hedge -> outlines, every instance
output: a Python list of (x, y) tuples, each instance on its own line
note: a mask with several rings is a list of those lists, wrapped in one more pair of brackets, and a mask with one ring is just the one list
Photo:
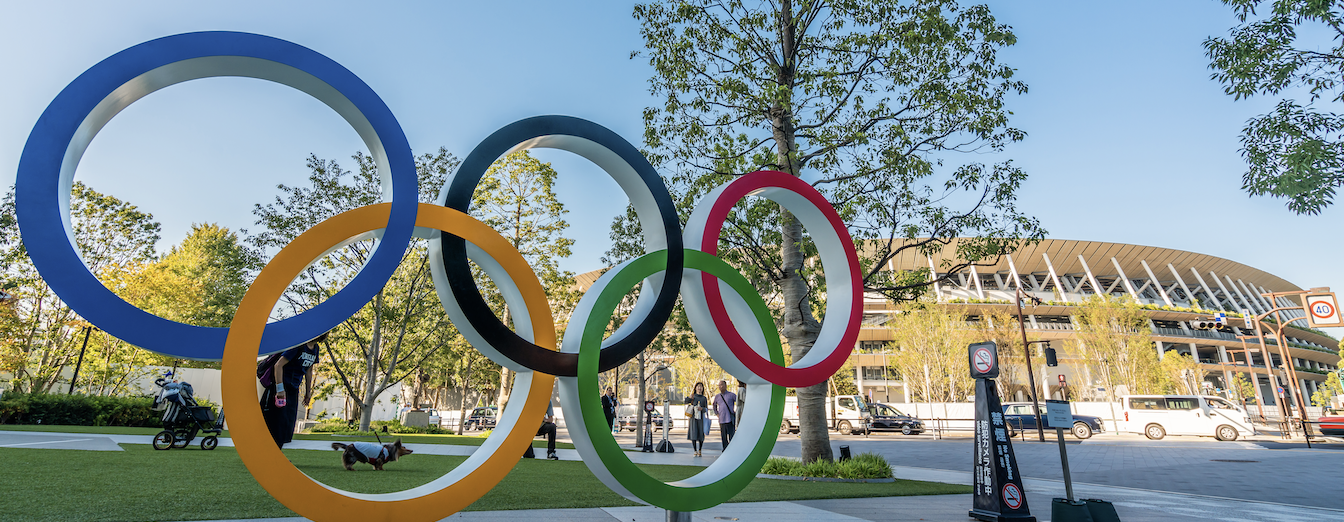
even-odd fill
[(862, 453), (848, 460), (840, 461), (819, 460), (805, 464), (799, 460), (785, 457), (770, 457), (763, 466), (761, 472), (765, 474), (822, 478), (857, 479), (877, 479), (894, 477), (891, 467), (885, 457), (872, 453)]
[(0, 396), (0, 424), (37, 424), (99, 426), (157, 426), (161, 424), (161, 412), (151, 411), (152, 399), (148, 397), (116, 397), (58, 394), (24, 393), (9, 391)]
[(403, 426), (399, 420), (383, 421), (371, 421), (370, 432), (360, 432), (354, 427), (357, 423), (350, 421), (332, 420), (328, 419), (321, 422), (309, 430), (310, 433), (330, 433), (346, 435), (369, 435), (376, 431), (381, 431), (381, 428), (386, 427), (389, 433), (402, 434), (447, 434), (455, 432), (434, 425), (422, 427)]

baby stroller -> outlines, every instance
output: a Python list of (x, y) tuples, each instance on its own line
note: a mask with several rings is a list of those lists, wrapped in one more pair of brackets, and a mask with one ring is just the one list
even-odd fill
[(164, 430), (154, 436), (153, 445), (156, 450), (166, 450), (174, 447), (185, 448), (201, 432), (209, 434), (201, 440), (200, 445), (203, 450), (212, 450), (218, 445), (218, 436), (222, 431), (224, 419), (222, 414), (216, 419), (213, 409), (207, 406), (199, 406), (194, 399), (191, 385), (184, 382), (171, 382), (159, 377), (154, 383), (161, 389), (153, 404), (153, 409), (163, 411), (163, 422)]

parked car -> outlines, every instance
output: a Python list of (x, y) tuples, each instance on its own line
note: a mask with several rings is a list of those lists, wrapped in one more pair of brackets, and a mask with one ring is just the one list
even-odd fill
[[(1036, 411), (1031, 403), (1003, 403), (1004, 415), (1010, 437), (1021, 431), (1033, 431), (1037, 429), (1036, 418)], [(1075, 414), (1069, 431), (1078, 439), (1088, 439), (1096, 433), (1105, 432), (1101, 417)], [(1044, 423), (1046, 415), (1042, 409), (1040, 416)], [(1054, 429), (1047, 424), (1046, 428)]]
[[(643, 410), (635, 405), (618, 405), (616, 423), (621, 430), (635, 431), (637, 427), (637, 415), (644, 415)], [(662, 413), (662, 409), (660, 404), (656, 409), (653, 415), (653, 423), (655, 429), (662, 428), (663, 424)], [(672, 407), (673, 414), (679, 414), (679, 406), (674, 404)], [(669, 423), (671, 428), (675, 428), (675, 419)]]
[(482, 430), (495, 429), (497, 422), (497, 407), (491, 406), (489, 407), (478, 407), (474, 408), (466, 420), (464, 425), (464, 429), (469, 430)]
[(923, 424), (918, 418), (905, 414), (893, 407), (885, 404), (871, 403), (869, 407), (868, 425), (870, 430), (874, 431), (893, 430), (898, 430), (907, 435), (920, 434), (923, 430)]
[(1159, 440), (1169, 435), (1211, 436), (1223, 441), (1233, 441), (1240, 437), (1252, 435), (1256, 433), (1247, 413), (1233, 403), (1220, 397), (1188, 395), (1135, 395), (1121, 397), (1125, 431), (1141, 433), (1153, 440)]
[(1344, 410), (1337, 410), (1333, 409), (1325, 411), (1325, 414), (1318, 419), (1318, 426), (1322, 435), (1338, 437), (1344, 437)]

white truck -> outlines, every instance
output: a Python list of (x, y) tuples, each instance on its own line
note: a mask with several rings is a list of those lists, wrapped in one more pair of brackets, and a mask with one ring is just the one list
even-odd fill
[[(868, 414), (868, 406), (861, 395), (841, 395), (827, 398), (826, 407), (826, 421), (829, 428), (844, 434), (859, 432), (865, 429), (866, 418)], [(796, 433), (799, 429), (799, 420), (797, 396), (787, 396), (785, 403), (781, 433)]]

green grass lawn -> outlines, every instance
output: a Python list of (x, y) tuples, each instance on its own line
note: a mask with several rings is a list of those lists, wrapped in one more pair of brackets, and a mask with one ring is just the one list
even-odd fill
[[(0, 512), (5, 520), (77, 520), (81, 521), (198, 520), (295, 516), (256, 483), (231, 447), (202, 452), (196, 446), (183, 450), (155, 451), (148, 445), (125, 444), (125, 452), (0, 448), (0, 459), (6, 463), (7, 473), (0, 473), (0, 490), (10, 494), (0, 496)], [(597, 507), (635, 505), (607, 489), (580, 461), (524, 460), (492, 491), (466, 509), (483, 510)], [(377, 472), (360, 463), (354, 472), (343, 470), (337, 451), (285, 450), (286, 456), (306, 473), (329, 486), (368, 494), (404, 490), (438, 478), (465, 458), (414, 454)], [(902, 480), (885, 484), (823, 483), (757, 479), (731, 501), (738, 502), (830, 498), (969, 493), (969, 486)], [(650, 474), (666, 482), (688, 477), (702, 468), (688, 466), (640, 465)]]
[[(156, 427), (85, 426), (63, 425), (13, 425), (5, 424), (0, 426), (0, 431), (26, 431), (111, 434), (122, 435), (154, 435), (163, 429)], [(486, 438), (472, 435), (436, 434), (381, 434), (380, 438), (389, 443), (393, 438), (400, 437), (407, 443), (467, 445), (480, 446)], [(306, 434), (298, 433), (293, 437), (297, 440), (363, 441), (376, 442), (377, 438), (373, 436), (354, 436), (323, 433)], [(557, 449), (575, 449), (571, 443), (557, 442)], [(545, 440), (539, 439), (533, 441), (534, 447), (546, 448)], [(229, 437), (229, 433), (226, 429), (220, 436)]]

